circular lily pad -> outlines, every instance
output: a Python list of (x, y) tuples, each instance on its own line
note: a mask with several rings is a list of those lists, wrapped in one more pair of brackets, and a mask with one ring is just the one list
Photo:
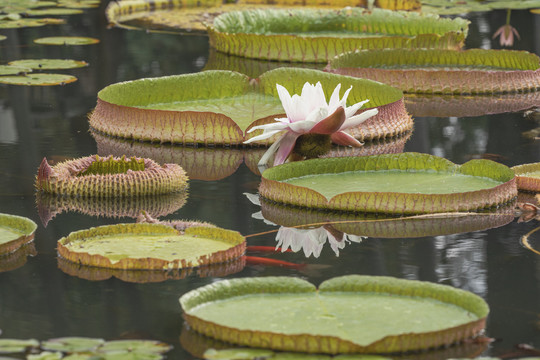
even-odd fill
[(458, 18), (451, 20), (410, 12), (401, 12), (378, 9), (369, 10), (351, 7), (341, 10), (310, 10), (300, 9), (278, 10), (249, 10), (225, 13), (215, 18), (213, 23), (208, 29), (210, 45), (221, 52), (245, 57), (272, 60), (304, 62), (326, 62), (341, 53), (358, 49), (393, 48), (426, 48), (457, 49), (462, 46), (467, 33), (468, 21)]
[(74, 76), (62, 74), (53, 74), (38, 73), (34, 74), (28, 74), (24, 76), (0, 76), (0, 83), (15, 85), (38, 86), (46, 86), (63, 85), (74, 82), (78, 79)]
[(168, 344), (158, 341), (150, 340), (117, 340), (113, 341), (108, 341), (101, 346), (99, 350), (102, 352), (109, 352), (126, 351), (140, 353), (145, 353), (160, 354), (165, 353), (171, 350), (172, 346)]
[(385, 49), (383, 50), (365, 50), (346, 53), (330, 61), (327, 70), (334, 73), (375, 80), (399, 88), (405, 92), (412, 93), (460, 94), (492, 94), (512, 92), (534, 91), (540, 89), (540, 58), (534, 54), (523, 51), (473, 49), (462, 51), (425, 49)]
[(129, 197), (147, 195), (157, 195), (184, 191), (187, 187), (187, 178), (182, 168), (176, 164), (166, 164), (162, 166), (150, 159), (132, 157), (128, 160), (124, 157), (118, 158), (111, 156), (103, 158), (96, 155), (85, 157), (60, 163), (51, 167), (45, 157), (39, 167), (35, 185), (37, 190), (52, 194), (83, 197), (111, 198), (118, 197)]
[(32, 16), (50, 16), (48, 15), (56, 16), (69, 15), (80, 14), (84, 12), (81, 10), (76, 9), (58, 8), (51, 8), (49, 9), (41, 9), (29, 10), (25, 12), (27, 15)]
[(431, 283), (383, 277), (349, 275), (325, 281), (316, 289), (314, 285), (298, 278), (276, 277), (237, 279), (222, 281), (186, 293), (179, 300), (189, 327), (208, 336), (243, 346), (267, 348), (279, 350), (315, 353), (391, 353), (411, 351), (448, 345), (477, 335), (483, 330), (489, 309), (484, 300), (472, 293), (446, 286)]
[(0, 213), (0, 255), (12, 253), (25, 244), (33, 240), (35, 231), (37, 227), (37, 224), (28, 218), (12, 215)]
[(0, 75), (17, 75), (24, 74), (28, 72), (32, 72), (32, 69), (27, 67), (14, 66), (10, 65), (0, 65)]
[(285, 164), (263, 171), (259, 192), (262, 197), (272, 201), (302, 207), (355, 212), (368, 212), (410, 214), (462, 211), (475, 210), (499, 205), (508, 202), (517, 196), (514, 174), (508, 167), (488, 160), (472, 160), (462, 165), (456, 165), (445, 159), (426, 154), (412, 153), (405, 153), (353, 158), (339, 158), (317, 159)]
[[(362, 141), (396, 136), (412, 129), (412, 119), (403, 105), (403, 95), (401, 91), (380, 83), (313, 70), (293, 68), (279, 68), (263, 74), (255, 82), (242, 74), (229, 71), (208, 71), (192, 74), (138, 80), (110, 85), (98, 93), (98, 103), (89, 120), (91, 128), (108, 135), (141, 140), (187, 144), (239, 144), (252, 137), (260, 134), (262, 130), (246, 133), (253, 126), (275, 122), (275, 118), (285, 113), (277, 95), (276, 83), (282, 85), (292, 93), (300, 93), (306, 81), (313, 83), (320, 81), (328, 95), (340, 83), (343, 90), (353, 86), (348, 98), (352, 104), (369, 98), (369, 107), (378, 107), (378, 113), (355, 128), (348, 130), (349, 134)], [(257, 145), (270, 145), (279, 134), (271, 138), (256, 142)]]
[(245, 239), (238, 233), (233, 231), (209, 227), (192, 227), (187, 229), (182, 233), (166, 225), (154, 224), (117, 224), (119, 225), (103, 226), (74, 232), (58, 241), (58, 252), (60, 256), (72, 262), (85, 265), (119, 269), (136, 269), (165, 270), (180, 269), (224, 262), (238, 257), (245, 252)]
[(24, 60), (19, 60), (13, 61), (8, 63), (9, 65), (18, 67), (35, 69), (38, 70), (67, 69), (78, 68), (88, 66), (88, 63), (84, 61), (71, 60), (67, 59), (26, 59)]
[(0, 341), (0, 354), (4, 354), (24, 352), (29, 348), (37, 348), (39, 345), (39, 341), (32, 339), (23, 340), (19, 339), (14, 339), (2, 338)]
[(42, 38), (34, 39), (34, 43), (46, 45), (89, 45), (99, 43), (98, 39), (86, 37), (46, 37)]
[(540, 163), (532, 163), (528, 164), (525, 164), (512, 167), (516, 175), (516, 181), (518, 189), (528, 191), (536, 192), (540, 192)]
[(54, 351), (58, 351), (66, 353), (79, 352), (93, 351), (99, 346), (105, 343), (105, 340), (97, 338), (75, 337), (64, 337), (60, 338), (50, 339), (41, 343), (41, 348), (45, 350)]

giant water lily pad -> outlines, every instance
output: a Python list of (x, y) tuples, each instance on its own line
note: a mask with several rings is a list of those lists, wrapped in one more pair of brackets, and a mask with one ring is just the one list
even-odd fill
[(514, 174), (508, 167), (488, 160), (472, 160), (462, 165), (456, 165), (445, 159), (426, 154), (412, 153), (351, 158), (340, 158), (318, 159), (286, 164), (269, 169), (263, 173), (259, 193), (268, 200), (301, 207), (357, 212), (376, 212), (406, 214), (463, 211), (480, 209), (506, 203), (517, 196)]
[(0, 255), (12, 253), (21, 247), (34, 239), (34, 234), (38, 224), (27, 218), (14, 215), (4, 214), (0, 214)]
[(398, 88), (408, 93), (463, 94), (486, 94), (514, 92), (533, 91), (540, 89), (540, 58), (534, 54), (522, 51), (473, 49), (462, 51), (423, 49), (387, 49), (383, 50), (356, 51), (343, 54), (331, 61), (326, 70), (336, 73), (379, 81)]
[(64, 69), (70, 69), (88, 66), (88, 62), (66, 59), (26, 59), (22, 60), (18, 60), (7, 63), (10, 65), (25, 68), (29, 68), (39, 70)]
[(35, 185), (37, 190), (56, 195), (107, 198), (165, 194), (183, 191), (187, 188), (187, 178), (182, 168), (176, 164), (168, 164), (160, 165), (150, 159), (132, 157), (128, 159), (124, 157), (116, 158), (111, 156), (103, 158), (93, 155), (77, 159), (69, 160), (50, 167), (45, 157), (39, 167)]
[(15, 85), (36, 86), (46, 86), (65, 85), (77, 81), (76, 77), (70, 75), (62, 74), (36, 73), (31, 74), (12, 76), (0, 76), (0, 83)]
[(298, 278), (276, 277), (237, 279), (215, 283), (192, 291), (179, 298), (186, 321), (194, 330), (218, 339), (246, 346), (315, 353), (391, 353), (425, 349), (454, 343), (479, 334), (484, 327), (489, 307), (481, 298), (471, 293), (443, 285), (391, 278), (350, 275), (325, 281), (316, 289), (314, 285)]
[(527, 191), (540, 192), (540, 163), (531, 163), (529, 164), (525, 164), (512, 167), (516, 175), (516, 180), (518, 189)]
[[(367, 140), (391, 137), (404, 133), (412, 128), (412, 120), (405, 110), (402, 92), (396, 89), (376, 82), (306, 69), (282, 68), (267, 72), (254, 81), (241, 74), (228, 71), (208, 71), (200, 73), (138, 80), (110, 85), (99, 92), (97, 105), (90, 117), (90, 127), (108, 135), (141, 140), (186, 144), (193, 143), (209, 145), (239, 144), (251, 137), (259, 134), (261, 129), (245, 135), (250, 127), (272, 122), (285, 112), (277, 96), (276, 83), (282, 85), (292, 93), (300, 93), (305, 82), (315, 83), (320, 81), (328, 96), (340, 82), (342, 91), (352, 86), (348, 99), (352, 104), (370, 98), (369, 107), (377, 107), (379, 112), (356, 128), (350, 129), (349, 133), (360, 140)], [(275, 140), (272, 138), (254, 143), (266, 146)]]
[(218, 228), (204, 227), (192, 227), (187, 229), (182, 233), (166, 225), (154, 224), (116, 224), (118, 225), (104, 226), (74, 232), (58, 241), (58, 255), (77, 264), (108, 268), (127, 269), (172, 270), (225, 262), (237, 258), (245, 252), (245, 240), (239, 233)]
[(380, 9), (368, 10), (357, 8), (347, 8), (339, 11), (331, 10), (256, 10), (232, 12), (219, 15), (208, 29), (211, 46), (224, 53), (252, 58), (287, 61), (308, 62), (326, 62), (341, 53), (358, 49), (397, 48), (425, 48), (458, 49), (462, 46), (468, 30), (468, 21), (459, 18), (451, 20), (416, 13), (396, 12)]

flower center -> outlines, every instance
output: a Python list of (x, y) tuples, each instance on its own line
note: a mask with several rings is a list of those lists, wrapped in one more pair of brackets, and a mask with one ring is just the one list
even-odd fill
[(332, 142), (330, 136), (331, 135), (323, 134), (309, 133), (311, 134), (305, 134), (300, 136), (297, 140), (294, 147), (293, 152), (295, 154), (308, 159), (312, 158), (316, 158), (329, 152), (332, 146)]

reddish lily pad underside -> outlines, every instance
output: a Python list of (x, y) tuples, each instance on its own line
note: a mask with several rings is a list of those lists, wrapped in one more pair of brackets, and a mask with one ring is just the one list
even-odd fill
[(408, 238), (454, 234), (491, 229), (506, 225), (514, 220), (514, 207), (508, 206), (493, 212), (462, 212), (427, 214), (403, 217), (390, 217), (384, 218), (379, 215), (367, 214), (355, 214), (343, 212), (333, 212), (321, 211), (314, 209), (303, 209), (282, 205), (262, 200), (261, 205), (261, 211), (264, 219), (285, 227), (295, 227), (313, 224), (325, 224), (322, 226), (347, 234), (379, 238)]
[(183, 191), (187, 188), (187, 178), (182, 168), (176, 164), (168, 164), (160, 165), (150, 159), (132, 157), (128, 159), (124, 157), (118, 158), (111, 156), (103, 158), (96, 155), (62, 162), (51, 167), (45, 157), (39, 167), (35, 185), (38, 191), (58, 195), (107, 198), (165, 194)]
[(406, 214), (435, 213), (477, 210), (503, 204), (518, 196), (513, 171), (503, 165), (487, 160), (472, 160), (462, 165), (456, 165), (445, 159), (426, 154), (412, 153), (351, 158), (339, 158), (317, 159), (285, 164), (263, 171), (259, 192), (262, 197), (275, 202), (301, 207), (364, 213), (368, 212)]
[(138, 223), (140, 224), (121, 224), (97, 227), (74, 232), (58, 241), (58, 253), (60, 257), (77, 264), (113, 269), (144, 270), (171, 270), (182, 269), (226, 262), (237, 258), (245, 252), (245, 238), (236, 232), (219, 228), (207, 227), (188, 227), (184, 232), (180, 232), (167, 225)]
[(399, 88), (405, 92), (410, 93), (458, 94), (491, 94), (540, 90), (540, 59), (534, 54), (522, 51), (473, 49), (462, 51), (423, 49), (386, 49), (370, 51), (356, 51), (343, 54), (331, 61), (326, 69), (331, 72), (375, 80)]
[(197, 331), (214, 338), (245, 346), (314, 353), (393, 353), (420, 350), (452, 344), (477, 335), (483, 330), (489, 309), (483, 299), (469, 292), (438, 284), (385, 277), (350, 275), (327, 280), (318, 288), (308, 282), (297, 278), (281, 277), (251, 278), (226, 280), (191, 291), (181, 297), (180, 302), (188, 325)]
[(516, 175), (516, 181), (518, 189), (528, 191), (536, 192), (540, 192), (540, 163), (532, 163), (528, 164), (525, 164), (512, 167)]
[(0, 255), (8, 254), (13, 252), (30, 242), (34, 239), (34, 234), (38, 224), (27, 218), (14, 215), (4, 214), (0, 214)]
[[(281, 68), (267, 72), (254, 81), (241, 74), (228, 71), (208, 71), (200, 73), (138, 80), (110, 85), (98, 93), (98, 103), (89, 120), (92, 128), (105, 134), (125, 138), (165, 143), (219, 145), (238, 145), (249, 138), (261, 134), (261, 129), (245, 135), (252, 126), (274, 122), (274, 118), (283, 116), (283, 109), (277, 95), (276, 82), (284, 86), (291, 94), (300, 93), (305, 82), (321, 82), (328, 98), (338, 83), (342, 83), (342, 92), (353, 86), (348, 98), (351, 104), (369, 99), (368, 107), (378, 107), (379, 113), (348, 132), (361, 141), (391, 137), (404, 133), (412, 128), (412, 121), (403, 104), (403, 95), (401, 91), (380, 83), (313, 70), (292, 68)], [(273, 142), (274, 137), (254, 144), (267, 145)], [(359, 113), (367, 109), (362, 107)]]
[(452, 20), (415, 13), (390, 11), (381, 9), (367, 10), (359, 8), (348, 8), (341, 10), (250, 10), (225, 13), (217, 17), (209, 28), (210, 46), (221, 52), (244, 57), (271, 60), (301, 62), (325, 62), (342, 53), (359, 49), (396, 48), (425, 48), (458, 49), (462, 46), (468, 30), (468, 21), (460, 18)]
[(423, 94), (407, 94), (404, 99), (406, 107), (413, 117), (469, 117), (480, 116), (510, 112), (517, 112), (533, 108), (535, 104), (540, 104), (540, 91), (533, 92), (504, 94), (482, 95), (445, 95)]

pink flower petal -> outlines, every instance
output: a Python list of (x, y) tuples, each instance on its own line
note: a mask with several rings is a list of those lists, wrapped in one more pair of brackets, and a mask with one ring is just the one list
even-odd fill
[(293, 132), (287, 132), (281, 141), (274, 160), (274, 166), (279, 165), (284, 163), (292, 151), (297, 139), (301, 135)]
[(363, 146), (363, 143), (359, 141), (352, 136), (342, 131), (338, 131), (338, 132), (331, 134), (331, 140), (336, 144), (346, 146), (359, 147)]
[(339, 130), (343, 124), (346, 118), (344, 108), (340, 106), (336, 111), (327, 117), (316, 124), (308, 133), (327, 134), (332, 134)]

